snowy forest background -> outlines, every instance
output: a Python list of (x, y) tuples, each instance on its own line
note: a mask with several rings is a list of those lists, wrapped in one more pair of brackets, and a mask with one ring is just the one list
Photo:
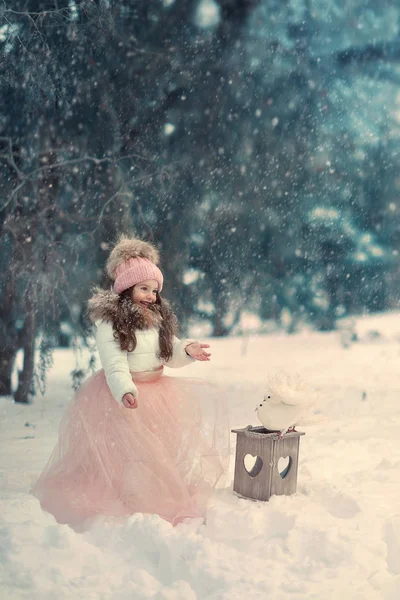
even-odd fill
[[(260, 322), (273, 320), (292, 333), (304, 324), (321, 331), (332, 331), (343, 316), (389, 310), (399, 306), (400, 186), (400, 4), (392, 0), (195, 0), (9, 0), (0, 3), (0, 395), (12, 394), (11, 375), (17, 353), (23, 350), (24, 361), (14, 399), (23, 403), (43, 387), (53, 348), (90, 338), (84, 306), (94, 284), (107, 285), (102, 267), (119, 232), (134, 233), (154, 242), (161, 251), (166, 297), (172, 301), (184, 330), (199, 321), (210, 323), (210, 336), (239, 335), (242, 311), (257, 315)], [(77, 382), (85, 371), (74, 373)]]

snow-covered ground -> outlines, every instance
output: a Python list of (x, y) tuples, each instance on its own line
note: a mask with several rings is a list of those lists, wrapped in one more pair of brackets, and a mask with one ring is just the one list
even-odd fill
[[(230, 487), (217, 491), (210, 502), (206, 524), (197, 519), (174, 527), (156, 516), (137, 514), (125, 520), (97, 519), (83, 535), (56, 523), (51, 515), (44, 514), (28, 490), (48, 458), (56, 439), (58, 422), (71, 394), (69, 373), (76, 363), (71, 350), (57, 350), (46, 394), (29, 406), (14, 405), (9, 398), (0, 398), (1, 424), (0, 468), (0, 598), (10, 600), (83, 600), (179, 600), (290, 599), (397, 600), (400, 596), (400, 316), (399, 312), (358, 319), (354, 324), (359, 340), (353, 343), (340, 332), (326, 334), (305, 332), (290, 336), (279, 334), (212, 340), (212, 362), (198, 363), (172, 374), (203, 376), (225, 385), (230, 399), (232, 428), (257, 423), (254, 408), (262, 396), (265, 373), (283, 369), (298, 372), (321, 393), (321, 408), (316, 422), (302, 429), (307, 433), (301, 439), (297, 494), (290, 496), (274, 496), (266, 503), (237, 498)], [(232, 475), (234, 464), (234, 437), (232, 433)]]

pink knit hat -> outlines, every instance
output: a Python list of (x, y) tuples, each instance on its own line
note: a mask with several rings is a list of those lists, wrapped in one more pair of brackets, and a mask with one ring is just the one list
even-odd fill
[(159, 286), (158, 291), (161, 292), (163, 285), (163, 276), (161, 271), (157, 265), (159, 261), (159, 254), (157, 249), (149, 243), (135, 238), (129, 238), (122, 235), (109, 256), (106, 266), (107, 273), (114, 282), (113, 287), (114, 291), (118, 294), (131, 287), (141, 282), (149, 279), (153, 279), (157, 281)]

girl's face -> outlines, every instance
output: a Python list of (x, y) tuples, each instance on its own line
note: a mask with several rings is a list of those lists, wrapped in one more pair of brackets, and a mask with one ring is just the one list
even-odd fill
[(155, 303), (157, 298), (158, 284), (157, 280), (147, 280), (138, 284), (137, 284), (132, 288), (131, 297), (132, 302), (145, 306)]

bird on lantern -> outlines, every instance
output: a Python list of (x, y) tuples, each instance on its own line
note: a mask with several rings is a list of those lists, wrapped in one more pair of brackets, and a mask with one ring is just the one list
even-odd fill
[(286, 433), (295, 432), (295, 426), (303, 424), (308, 421), (317, 400), (316, 392), (305, 383), (298, 374), (292, 375), (284, 373), (278, 373), (276, 374), (270, 374), (267, 379), (266, 390), (263, 401), (256, 406), (257, 417), (264, 427), (271, 432), (279, 432), (279, 438), (282, 438)]

